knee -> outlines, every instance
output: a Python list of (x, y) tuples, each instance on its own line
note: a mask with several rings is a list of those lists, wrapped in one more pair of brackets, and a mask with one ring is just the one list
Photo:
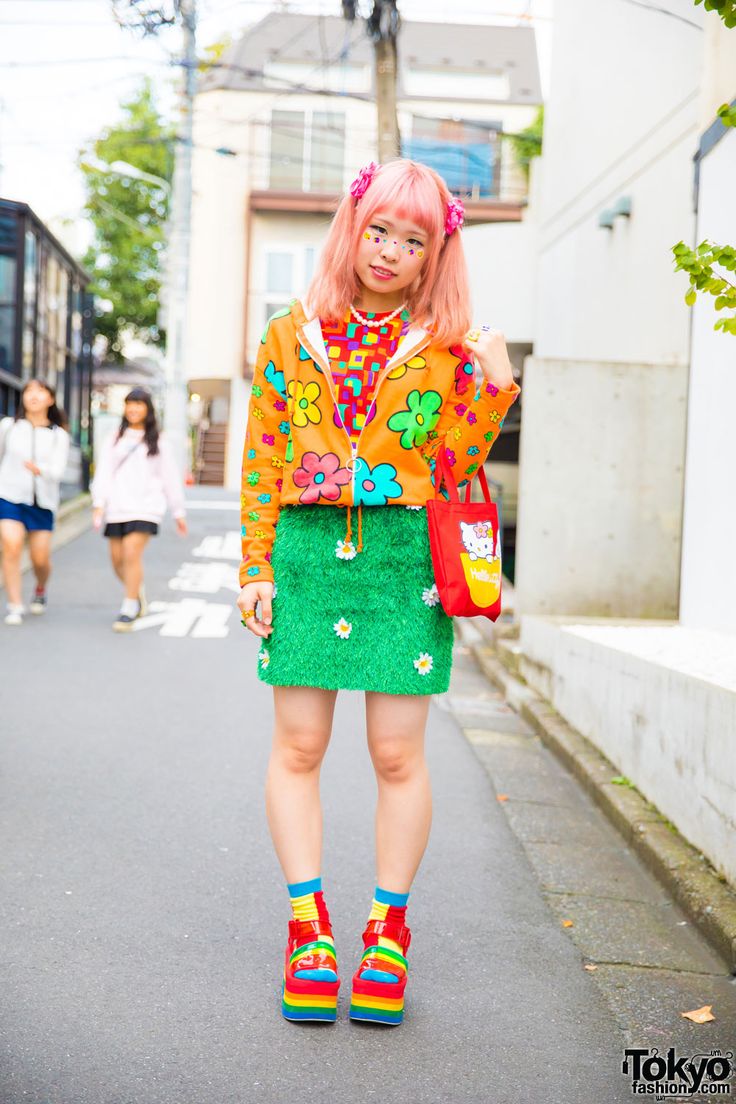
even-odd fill
[(391, 737), (384, 737), (373, 744), (371, 751), (371, 758), (377, 775), (382, 781), (397, 783), (408, 781), (414, 774), (423, 761), (422, 756), (400, 739)]
[(327, 737), (321, 730), (301, 728), (299, 730), (279, 734), (276, 749), (279, 760), (288, 771), (295, 773), (309, 773), (319, 768), (323, 759), (327, 744)]
[(15, 562), (19, 560), (22, 555), (24, 540), (4, 539), (2, 545), (3, 557), (9, 562)]

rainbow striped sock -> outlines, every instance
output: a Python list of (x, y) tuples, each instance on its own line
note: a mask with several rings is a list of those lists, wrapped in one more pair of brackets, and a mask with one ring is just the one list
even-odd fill
[[(404, 925), (409, 894), (396, 893), (385, 890), (377, 886), (368, 920), (390, 920)], [(368, 969), (361, 974), (361, 979), (387, 983), (399, 983), (397, 976), (387, 971)], [(376, 944), (403, 955), (402, 947), (393, 940), (379, 936)]]
[[(323, 897), (321, 876), (310, 880), (287, 885), (294, 920), (315, 920), (322, 919), (329, 922), (330, 917)], [(337, 973), (331, 969), (322, 968), (316, 969), (295, 971), (294, 976), (315, 981), (333, 982), (337, 980)], [(319, 938), (319, 942), (328, 944), (334, 949), (334, 942), (329, 936), (322, 934)]]

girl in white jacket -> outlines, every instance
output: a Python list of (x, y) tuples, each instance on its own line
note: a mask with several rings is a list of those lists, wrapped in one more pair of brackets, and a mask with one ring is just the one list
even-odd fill
[(27, 533), (36, 585), (30, 608), (34, 614), (44, 613), (47, 604), (46, 585), (51, 572), (50, 553), (54, 516), (59, 504), (60, 483), (67, 464), (70, 442), (63, 413), (57, 405), (54, 389), (48, 383), (33, 379), (24, 386), (15, 418), (7, 417), (0, 422), (0, 541), (2, 545), (2, 567), (8, 602), (5, 624), (15, 626), (21, 625), (24, 611), (21, 589), (21, 557)]
[(104, 536), (109, 539), (112, 567), (126, 589), (119, 616), (112, 627), (117, 632), (130, 631), (134, 623), (146, 610), (143, 588), (143, 553), (150, 536), (157, 534), (159, 525), (168, 505), (172, 512), (180, 535), (187, 534), (182, 478), (167, 440), (160, 434), (150, 393), (142, 388), (135, 388), (126, 396), (123, 417), (119, 430), (107, 439), (97, 462), (92, 490), (94, 526), (99, 530), (105, 520)]

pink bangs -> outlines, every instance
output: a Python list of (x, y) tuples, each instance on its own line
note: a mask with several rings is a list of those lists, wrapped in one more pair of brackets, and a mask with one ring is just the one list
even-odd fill
[(349, 194), (342, 200), (334, 218), (314, 277), (307, 294), (310, 309), (324, 321), (340, 321), (358, 295), (360, 286), (352, 263), (360, 237), (377, 212), (415, 223), (427, 233), (426, 259), (419, 279), (405, 291), (413, 322), (432, 330), (436, 343), (446, 347), (461, 342), (471, 322), (467, 271), (461, 240), (461, 231), (457, 230), (445, 240), (444, 229), (447, 204), (452, 197), (443, 179), (427, 166), (407, 160), (397, 160), (380, 167), (362, 198), (358, 202)]

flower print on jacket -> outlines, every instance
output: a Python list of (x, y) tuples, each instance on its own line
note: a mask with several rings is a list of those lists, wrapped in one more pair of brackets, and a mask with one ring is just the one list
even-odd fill
[(455, 389), (457, 396), (464, 396), (473, 382), (475, 373), (473, 363), (466, 356), (462, 346), (457, 345), (450, 348), (450, 352), (458, 358), (458, 364), (455, 370)]
[(302, 504), (316, 504), (321, 498), (331, 501), (338, 501), (342, 492), (342, 487), (351, 481), (351, 472), (346, 468), (341, 468), (339, 458), (333, 453), (327, 453), (321, 456), (314, 452), (308, 452), (303, 455), (300, 466), (293, 473), (294, 483), (299, 487), (305, 488), (299, 499)]
[(439, 412), (442, 405), (442, 396), (436, 391), (427, 391), (423, 393), (416, 389), (407, 394), (407, 408), (391, 416), (387, 423), (390, 430), (401, 434), (400, 443), (402, 448), (409, 449), (417, 445), (423, 445), (439, 420)]
[(273, 361), (269, 361), (264, 371), (265, 378), (274, 388), (284, 400), (287, 395), (285, 378), (282, 370), (277, 369)]
[(398, 365), (389, 371), (386, 378), (392, 380), (397, 380), (403, 378), (408, 369), (421, 370), (426, 368), (427, 361), (425, 357), (419, 355), (409, 359), (404, 363)]
[(354, 504), (359, 505), (379, 506), (388, 504), (389, 499), (399, 498), (403, 494), (403, 489), (396, 479), (397, 471), (393, 465), (385, 463), (378, 464), (372, 470), (362, 458), (356, 457), (356, 464), (354, 486)]
[(308, 423), (317, 424), (321, 422), (322, 416), (316, 403), (321, 393), (321, 389), (318, 383), (311, 381), (304, 385), (300, 381), (290, 380), (287, 388), (288, 398), (288, 407), (293, 425), (300, 428), (306, 427)]

